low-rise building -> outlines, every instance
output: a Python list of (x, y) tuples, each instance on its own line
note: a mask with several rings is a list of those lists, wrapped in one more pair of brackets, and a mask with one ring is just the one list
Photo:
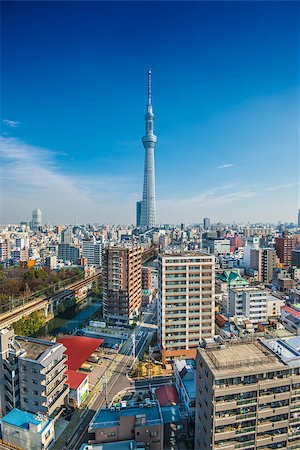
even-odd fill
[(67, 373), (68, 380), (67, 382), (69, 386), (70, 390), (69, 395), (69, 403), (72, 407), (77, 408), (81, 405), (88, 395), (89, 391), (89, 383), (88, 374), (86, 374), (72, 370), (68, 370)]
[(248, 318), (252, 323), (266, 323), (268, 319), (267, 316), (267, 304), (268, 292), (262, 288), (250, 287), (235, 287), (229, 289), (229, 309), (230, 315), (235, 316), (244, 316)]
[(47, 449), (54, 439), (54, 421), (51, 419), (39, 413), (38, 414), (34, 414), (15, 408), (4, 416), (1, 420), (2, 439), (3, 443), (18, 449), (31, 450), (42, 450)]
[(270, 319), (280, 317), (281, 312), (281, 308), (285, 305), (285, 300), (274, 296), (275, 295), (269, 295), (267, 298), (267, 315), (268, 319)]
[(148, 444), (149, 450), (163, 450), (163, 420), (160, 407), (158, 401), (151, 401), (149, 404), (143, 403), (132, 406), (127, 406), (123, 408), (119, 407), (115, 407), (104, 409), (100, 409), (95, 415), (88, 428), (89, 440), (91, 444), (114, 442), (116, 449), (119, 441), (133, 440)]

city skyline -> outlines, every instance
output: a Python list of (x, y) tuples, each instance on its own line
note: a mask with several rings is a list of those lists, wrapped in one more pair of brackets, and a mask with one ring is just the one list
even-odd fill
[[(31, 211), (38, 207), (42, 209), (45, 223), (71, 223), (78, 216), (78, 222), (119, 223), (134, 223), (136, 201), (141, 199), (141, 192), (144, 151), (141, 141), (143, 123), (141, 118), (144, 111), (144, 75), (149, 66), (155, 74), (155, 89), (156, 127), (160, 137), (157, 150), (157, 197), (158, 223), (201, 222), (203, 217), (210, 217), (213, 222), (297, 222), (299, 184), (298, 165), (298, 90), (299, 68), (298, 59), (297, 2), (240, 3), (208, 4), (204, 2), (190, 4), (188, 9), (182, 2), (119, 4), (117, 11), (108, 3), (73, 4), (6, 2), (4, 6), (6, 19), (3, 25), (3, 87), (2, 158), (3, 162), (1, 222), (15, 223), (30, 218)], [(156, 31), (150, 39), (144, 31), (155, 21)]]

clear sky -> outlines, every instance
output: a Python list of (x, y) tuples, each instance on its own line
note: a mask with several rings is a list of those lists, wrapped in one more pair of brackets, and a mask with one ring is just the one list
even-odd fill
[(299, 193), (299, 2), (279, 1), (255, 2), (34, 2), (2, 2), (2, 195), (1, 222), (16, 222), (30, 219), (32, 209), (42, 208), (44, 221), (52, 223), (74, 223), (76, 215), (78, 222), (131, 223), (135, 222), (135, 203), (142, 195), (144, 151), (141, 141), (144, 131), (144, 115), (146, 111), (146, 71), (151, 67), (153, 75), (153, 104), (155, 116), (155, 132), (158, 137), (156, 149), (156, 179), (158, 222), (163, 223), (200, 222), (206, 215), (214, 221), (296, 221)]

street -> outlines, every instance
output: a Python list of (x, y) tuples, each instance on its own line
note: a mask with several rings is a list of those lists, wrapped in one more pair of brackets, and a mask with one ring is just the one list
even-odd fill
[[(144, 314), (142, 321), (138, 323), (134, 331), (131, 336), (123, 346), (119, 354), (121, 359), (114, 369), (110, 371), (113, 361), (106, 371), (106, 380), (100, 380), (95, 387), (100, 390), (92, 398), (87, 409), (83, 409), (76, 411), (68, 426), (52, 447), (53, 450), (78, 450), (82, 444), (88, 442), (88, 426), (92, 418), (99, 408), (106, 404), (109, 405), (118, 392), (130, 387), (142, 388), (149, 385), (149, 381), (145, 380), (141, 380), (136, 382), (130, 381), (127, 375), (135, 360), (143, 353), (145, 349), (150, 343), (155, 327), (153, 326), (156, 322), (156, 303), (154, 302)], [(169, 382), (168, 377), (160, 377), (158, 383), (165, 384)], [(151, 385), (155, 386), (160, 385), (151, 380)]]

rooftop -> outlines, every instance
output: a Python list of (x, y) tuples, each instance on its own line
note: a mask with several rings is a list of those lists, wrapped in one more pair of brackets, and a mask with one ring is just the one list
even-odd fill
[(160, 406), (175, 405), (179, 403), (179, 400), (177, 392), (175, 387), (171, 385), (163, 385), (155, 389), (157, 390), (155, 392), (155, 393), (160, 405)]
[[(116, 442), (106, 442), (108, 443), (94, 444), (82, 444), (82, 445), (79, 450), (116, 450)], [(119, 441), (117, 442), (118, 446), (118, 450), (133, 450), (137, 449), (141, 450), (145, 450), (145, 445), (147, 444), (142, 445), (142, 443), (138, 443), (138, 448), (137, 446), (137, 442), (134, 440), (128, 440), (124, 441)]]
[(169, 423), (173, 424), (173, 423), (181, 421), (182, 419), (187, 417), (182, 408), (178, 405), (170, 405), (166, 406), (162, 406), (161, 410), (164, 424)]
[(29, 424), (36, 425), (43, 424), (40, 430), (35, 432), (42, 433), (45, 428), (51, 423), (51, 419), (47, 417), (43, 416), (39, 416), (35, 414), (14, 408), (14, 409), (4, 416), (1, 420), (3, 422), (21, 428), (29, 430)]
[(202, 256), (211, 258), (213, 255), (206, 253), (201, 250), (202, 251), (190, 250), (186, 250), (178, 248), (174, 249), (166, 248), (168, 249), (161, 250), (163, 251), (159, 254), (162, 256), (170, 256), (174, 257), (178, 256), (183, 257), (197, 257)]
[(80, 385), (88, 378), (88, 374), (83, 373), (72, 370), (68, 370), (67, 369), (66, 374), (68, 378), (67, 383), (70, 387), (72, 389), (77, 390)]
[(293, 308), (288, 306), (285, 306), (281, 307), (281, 310), (285, 311), (285, 312), (297, 317), (300, 318), (300, 312)]
[(290, 365), (294, 367), (300, 367), (300, 354), (299, 350), (300, 346), (300, 337), (299, 336), (285, 340), (279, 339), (273, 339), (263, 340), (263, 344), (273, 352), (277, 354), (278, 358), (279, 358), (286, 364)]
[(200, 352), (205, 359), (210, 368), (215, 375), (216, 376), (239, 375), (243, 374), (256, 373), (263, 371), (279, 370), (285, 367), (283, 363), (271, 352), (269, 351), (257, 340), (250, 338), (251, 339), (236, 340), (228, 342), (218, 343), (210, 348), (204, 349), (200, 348)]
[(151, 402), (150, 406), (145, 403), (132, 406), (127, 406), (123, 408), (109, 408), (100, 409), (95, 415), (89, 426), (89, 430), (100, 428), (105, 428), (114, 426), (118, 426), (122, 417), (127, 416), (135, 416), (136, 420), (136, 427), (138, 421), (145, 418), (145, 423), (142, 425), (153, 425), (162, 423), (162, 419), (158, 402)]
[(66, 351), (64, 352), (68, 357), (68, 368), (75, 371), (79, 369), (81, 366), (97, 348), (103, 344), (104, 340), (102, 339), (92, 338), (81, 336), (71, 336), (62, 338), (58, 341), (66, 347)]
[(44, 352), (49, 350), (52, 346), (53, 347), (57, 346), (57, 344), (53, 342), (31, 338), (18, 336), (16, 339), (21, 346), (26, 352), (27, 353), (26, 358), (32, 359), (33, 360), (37, 360), (42, 356)]
[(242, 277), (239, 271), (239, 269), (235, 269), (231, 270), (225, 270), (220, 274), (219, 274), (215, 277), (220, 280), (227, 283), (231, 286), (239, 285), (243, 285), (244, 286), (249, 285), (249, 283), (246, 279)]

